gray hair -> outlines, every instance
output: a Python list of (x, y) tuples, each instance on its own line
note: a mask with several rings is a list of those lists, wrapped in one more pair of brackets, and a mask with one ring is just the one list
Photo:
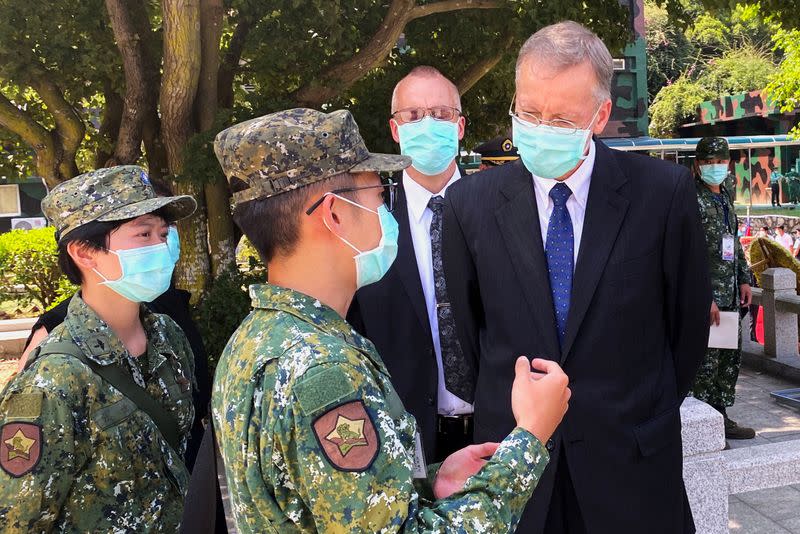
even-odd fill
[(523, 63), (527, 60), (540, 62), (554, 70), (578, 65), (588, 60), (594, 72), (597, 82), (595, 89), (595, 96), (599, 103), (610, 98), (613, 72), (613, 59), (607, 47), (592, 31), (580, 24), (573, 21), (565, 21), (542, 28), (532, 35), (521, 47), (516, 64), (516, 78), (519, 79)]
[(456, 85), (451, 80), (446, 77), (437, 69), (431, 66), (424, 65), (415, 67), (395, 85), (392, 95), (391, 104), (391, 113), (397, 112), (397, 93), (398, 89), (403, 82), (411, 78), (417, 77), (424, 78), (441, 78), (449, 87), (454, 96), (454, 100), (457, 104), (456, 108), (461, 111), (461, 103), (460, 94)]

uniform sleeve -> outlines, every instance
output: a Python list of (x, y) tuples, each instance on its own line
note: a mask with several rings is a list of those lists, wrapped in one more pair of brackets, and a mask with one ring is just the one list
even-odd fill
[(706, 350), (709, 327), (708, 315), (712, 296), (709, 274), (708, 249), (698, 211), (698, 201), (695, 186), (687, 171), (682, 170), (676, 181), (666, 223), (662, 257), (665, 289), (665, 305), (671, 353), (674, 361), (679, 398), (685, 397), (690, 388)]
[(4, 518), (3, 533), (47, 532), (52, 529), (77, 474), (89, 456), (80, 443), (88, 442), (76, 430), (75, 415), (81, 412), (70, 405), (70, 397), (57, 387), (54, 380), (63, 366), (42, 361), (16, 377), (6, 390), (0, 403), (0, 431), (2, 435), (0, 447), (0, 517)]
[[(296, 395), (274, 438), (283, 457), (276, 464), (276, 485), (295, 487), (297, 495), (313, 516), (316, 529), (321, 532), (329, 531), (334, 524), (342, 532), (512, 532), (549, 459), (547, 452), (534, 436), (522, 429), (516, 429), (503, 441), (494, 456), (481, 471), (467, 481), (464, 490), (447, 499), (431, 502), (421, 498), (415, 489), (412, 476), (414, 420), (403, 411), (399, 414), (387, 401), (378, 384), (367, 369), (345, 364), (324, 364), (317, 375), (325, 375), (319, 382), (334, 390), (337, 383), (353, 385), (351, 392), (320, 409), (314, 404), (315, 394), (308, 391)], [(282, 509), (291, 506), (292, 496), (286, 494)]]

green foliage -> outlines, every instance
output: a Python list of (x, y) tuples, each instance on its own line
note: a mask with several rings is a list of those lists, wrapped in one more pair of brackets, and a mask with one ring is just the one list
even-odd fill
[(709, 61), (706, 73), (697, 77), (706, 88), (720, 96), (748, 91), (763, 89), (773, 77), (777, 70), (769, 54), (750, 46), (745, 46), (741, 48), (728, 50), (720, 57)]
[(676, 82), (661, 89), (650, 108), (650, 136), (667, 138), (674, 137), (680, 123), (696, 115), (696, 110), (700, 103), (716, 96), (701, 84), (682, 75)]
[[(56, 245), (53, 227), (31, 230), (15, 230), (0, 235), (0, 298), (16, 298), (25, 305), (38, 302), (42, 308), (48, 308), (72, 294), (76, 289), (61, 272), (58, 266)], [(19, 285), (23, 288), (23, 293), (18, 292)]]
[(648, 94), (651, 101), (655, 98), (661, 88), (674, 82), (694, 63), (697, 52), (694, 44), (688, 40), (680, 26), (668, 15), (667, 11), (648, 1), (645, 5), (645, 21), (646, 37)]
[(687, 29), (685, 37), (694, 44), (700, 47), (704, 53), (710, 53), (722, 50), (729, 46), (731, 38), (731, 32), (730, 27), (717, 17), (709, 14), (702, 14), (693, 25)]
[[(780, 108), (784, 112), (793, 112), (800, 106), (800, 30), (778, 30), (773, 39), (775, 47), (781, 49), (785, 55), (777, 73), (766, 87), (766, 91), (769, 96)], [(800, 137), (800, 130), (796, 125), (790, 132), (796, 137)]]
[(248, 271), (230, 271), (217, 278), (211, 288), (203, 297), (195, 310), (194, 319), (202, 337), (209, 361), (209, 368), (212, 374), (218, 360), (231, 335), (250, 311), (250, 300), (247, 288), (252, 284), (266, 282), (266, 273), (261, 269), (255, 269)]

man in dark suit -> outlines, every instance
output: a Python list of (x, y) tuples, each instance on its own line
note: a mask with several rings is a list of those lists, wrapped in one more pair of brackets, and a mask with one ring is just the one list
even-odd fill
[(397, 259), (383, 280), (358, 290), (347, 318), (355, 328), (374, 343), (391, 374), (393, 383), (407, 410), (415, 416), (427, 460), (440, 461), (452, 453), (472, 443), (472, 399), (476, 371), (463, 357), (449, 305), (441, 258), (441, 249), (444, 197), (449, 187), (461, 177), (456, 162), (459, 141), (465, 133), (459, 94), (455, 85), (433, 67), (417, 67), (398, 83), (393, 93), (390, 126), (394, 140), (400, 144), (401, 153), (412, 157), (412, 166), (394, 178), (400, 184), (394, 214), (400, 226)]
[(518, 529), (522, 533), (678, 533), (695, 532), (683, 483), (680, 406), (689, 389), (707, 345), (711, 296), (708, 269), (693, 182), (686, 168), (644, 156), (613, 151), (592, 136), (601, 133), (609, 118), (612, 57), (597, 36), (575, 22), (564, 22), (538, 31), (521, 49), (517, 64), (516, 97), (511, 109), (514, 141), (521, 160), (462, 179), (448, 191), (444, 227), (444, 263), (451, 304), (466, 357), (480, 360), (475, 397), (475, 440), (497, 440), (515, 423), (509, 416), (507, 398), (513, 378), (508, 365), (521, 354), (558, 360), (569, 377), (573, 395), (561, 427), (547, 444), (552, 459)]

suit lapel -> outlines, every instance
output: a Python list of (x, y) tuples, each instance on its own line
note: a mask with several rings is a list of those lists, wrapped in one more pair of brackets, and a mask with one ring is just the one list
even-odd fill
[(627, 180), (619, 167), (611, 150), (599, 141), (595, 141), (597, 153), (588, 196), (582, 238), (574, 276), (566, 332), (561, 353), (561, 363), (567, 358), (592, 299), (626, 214), (629, 201), (617, 191)]
[(514, 173), (502, 187), (502, 192), (508, 201), (496, 211), (495, 215), (503, 237), (510, 254), (511, 261), (537, 327), (537, 331), (544, 337), (541, 341), (547, 352), (543, 356), (555, 359), (559, 353), (559, 349), (549, 280), (531, 174), (522, 165), (520, 161), (506, 166)]
[(406, 197), (402, 187), (399, 187), (397, 201), (393, 213), (399, 225), (398, 252), (394, 266), (416, 314), (422, 328), (430, 334), (430, 324), (428, 319), (427, 310), (411, 234)]

